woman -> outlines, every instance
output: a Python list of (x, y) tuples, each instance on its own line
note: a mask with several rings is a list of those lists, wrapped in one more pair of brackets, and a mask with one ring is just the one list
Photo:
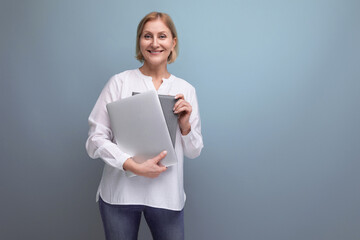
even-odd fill
[[(137, 29), (136, 52), (136, 58), (144, 64), (138, 69), (124, 71), (111, 77), (102, 91), (89, 117), (89, 136), (86, 143), (87, 152), (91, 158), (100, 158), (104, 160), (105, 164), (96, 199), (99, 203), (99, 207), (105, 231), (106, 239), (137, 239), (141, 215), (143, 213), (154, 239), (159, 240), (168, 239), (175, 240), (184, 238), (184, 227), (183, 210), (186, 197), (183, 187), (183, 163), (184, 155), (189, 158), (194, 158), (200, 155), (203, 144), (201, 132), (201, 125), (196, 94), (194, 87), (182, 79), (176, 77), (167, 71), (167, 64), (174, 62), (178, 54), (178, 39), (175, 27), (170, 17), (164, 13), (152, 12), (145, 16), (140, 22)], [(178, 164), (167, 168), (158, 162), (166, 156), (166, 152), (159, 153), (159, 155), (140, 164), (135, 162), (132, 157), (119, 149), (113, 141), (113, 136), (106, 107), (108, 103), (131, 96), (133, 92), (142, 92), (155, 89), (160, 94), (175, 96), (177, 100), (174, 107), (174, 113), (178, 114), (179, 129), (177, 130), (175, 148)], [(139, 176), (133, 177), (127, 177), (125, 171), (130, 171)]]

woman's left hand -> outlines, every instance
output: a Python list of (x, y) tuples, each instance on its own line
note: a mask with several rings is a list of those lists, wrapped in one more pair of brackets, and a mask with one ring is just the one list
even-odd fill
[(178, 99), (173, 108), (175, 114), (178, 114), (178, 119), (179, 125), (182, 135), (187, 135), (191, 130), (191, 126), (189, 121), (192, 110), (192, 107), (189, 102), (186, 101), (183, 94), (177, 94), (174, 99)]

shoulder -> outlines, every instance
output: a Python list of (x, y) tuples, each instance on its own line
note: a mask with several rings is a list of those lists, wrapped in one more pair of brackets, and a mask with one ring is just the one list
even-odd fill
[(177, 77), (173, 75), (172, 74), (173, 82), (173, 83), (177, 88), (188, 91), (189, 92), (195, 92), (195, 87), (191, 84), (185, 80), (181, 78)]
[(186, 100), (191, 102), (195, 100), (196, 100), (196, 91), (194, 86), (187, 81), (181, 78), (177, 77), (173, 75), (173, 90), (172, 94), (175, 95), (181, 93), (183, 94)]
[(122, 81), (126, 80), (130, 78), (133, 78), (138, 76), (137, 69), (132, 69), (130, 70), (126, 70), (122, 72), (116, 74), (111, 77), (110, 80), (115, 81)]
[(138, 79), (139, 77), (139, 76), (136, 69), (132, 69), (130, 70), (126, 70), (122, 72), (115, 74), (111, 76), (107, 83), (108, 86), (113, 87), (119, 87), (125, 83), (126, 82), (130, 80)]
[(106, 83), (104, 87), (103, 91), (109, 92), (111, 93), (120, 92), (121, 89), (124, 83), (127, 79), (131, 78), (131, 75), (134, 74), (134, 70), (128, 70), (112, 75)]

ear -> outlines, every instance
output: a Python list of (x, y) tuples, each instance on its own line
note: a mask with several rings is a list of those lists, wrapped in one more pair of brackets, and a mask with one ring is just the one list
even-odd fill
[(173, 38), (173, 44), (172, 49), (173, 51), (177, 43), (177, 38), (175, 38), (177, 37)]

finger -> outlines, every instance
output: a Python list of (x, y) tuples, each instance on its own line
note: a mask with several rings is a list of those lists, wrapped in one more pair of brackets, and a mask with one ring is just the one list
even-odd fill
[(159, 167), (158, 172), (157, 170), (157, 174), (160, 174), (166, 171), (167, 169), (164, 165), (163, 167)]
[(191, 105), (185, 101), (183, 101), (177, 105), (175, 109), (175, 111), (179, 109), (180, 108), (185, 106), (186, 107), (190, 107)]
[(183, 108), (179, 108), (177, 111), (173, 112), (178, 115), (180, 115), (185, 114), (189, 112), (189, 109), (185, 107), (181, 107)]
[(184, 99), (184, 95), (180, 93), (181, 94), (177, 94), (175, 97), (175, 99)]
[(168, 168), (168, 167), (159, 163), (160, 169), (161, 167), (161, 172), (163, 172), (167, 170)]
[(167, 152), (168, 151), (164, 151), (162, 152), (158, 155), (151, 159), (156, 163), (156, 164), (162, 159), (166, 156)]
[(176, 109), (177, 108), (181, 106), (186, 105), (190, 107), (191, 107), (191, 104), (185, 100), (181, 100), (183, 99), (179, 100), (175, 103), (173, 110), (175, 111)]
[(147, 176), (151, 178), (156, 178), (163, 172), (167, 170), (168, 169), (164, 166), (162, 167), (158, 167), (156, 170), (156, 171), (149, 173)]
[(181, 104), (185, 102), (186, 104), (186, 101), (182, 99), (179, 99), (174, 105), (173, 111), (174, 110)]
[(175, 111), (173, 112), (175, 113), (179, 113), (186, 112), (187, 113), (191, 111), (191, 108), (188, 106), (184, 106), (179, 108)]

